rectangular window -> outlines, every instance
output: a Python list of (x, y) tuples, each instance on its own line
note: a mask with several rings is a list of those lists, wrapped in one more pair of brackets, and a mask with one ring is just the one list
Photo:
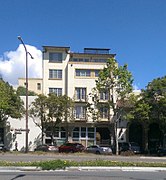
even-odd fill
[(79, 138), (79, 127), (75, 127), (73, 131), (73, 138)]
[(61, 127), (61, 138), (66, 138), (66, 132), (64, 128), (65, 127)]
[(108, 92), (100, 92), (100, 100), (108, 100), (109, 99), (109, 95)]
[(37, 83), (37, 90), (41, 90), (41, 83)]
[(62, 79), (62, 70), (56, 69), (49, 69), (49, 78), (52, 79)]
[(50, 53), (49, 54), (49, 62), (60, 63), (62, 62), (62, 53), (58, 53), (52, 52)]
[(100, 70), (95, 70), (94, 73), (95, 73), (95, 77), (99, 77), (99, 74)]
[(76, 100), (86, 100), (86, 88), (75, 88)]
[(53, 93), (57, 95), (57, 96), (61, 96), (62, 94), (62, 88), (49, 88), (49, 93)]
[(104, 119), (108, 118), (108, 108), (106, 107), (101, 107), (100, 110), (100, 117)]
[(108, 62), (107, 61), (107, 59), (92, 59), (91, 62), (104, 63)]
[(81, 127), (81, 137), (84, 138), (86, 137), (86, 127)]
[(76, 69), (76, 73), (75, 71), (76, 75), (77, 76), (90, 77), (91, 75), (91, 70), (86, 69), (88, 70), (78, 69)]
[(66, 136), (66, 132), (64, 128), (62, 127), (55, 127), (54, 136), (54, 137), (61, 138), (65, 138)]
[(84, 106), (76, 106), (75, 109), (75, 117), (76, 119), (80, 119), (81, 117), (81, 119), (87, 117), (85, 116), (86, 110)]
[(94, 138), (95, 130), (94, 128), (88, 128), (88, 138)]

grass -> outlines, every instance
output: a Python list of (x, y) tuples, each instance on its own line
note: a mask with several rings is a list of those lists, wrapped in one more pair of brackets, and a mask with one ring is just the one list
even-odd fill
[(52, 161), (48, 161), (30, 162), (14, 162), (0, 161), (0, 166), (33, 166), (40, 167), (44, 170), (49, 170), (62, 169), (66, 169), (64, 168), (74, 166), (74, 167), (83, 166), (98, 166), (113, 167), (117, 167), (115, 166), (122, 167), (128, 167), (132, 166), (137, 167), (165, 167), (166, 169), (166, 163), (158, 163), (152, 162), (154, 163), (140, 162), (126, 162), (114, 161), (102, 160), (88, 161), (78, 162), (74, 161), (58, 160), (50, 160)]

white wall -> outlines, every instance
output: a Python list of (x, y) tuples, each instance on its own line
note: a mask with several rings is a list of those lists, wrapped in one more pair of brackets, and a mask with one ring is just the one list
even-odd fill
[[(15, 148), (15, 143), (17, 140), (18, 146), (18, 150), (20, 151), (24, 151), (25, 149), (25, 144), (26, 144), (25, 140), (26, 132), (24, 131), (18, 131), (16, 130), (20, 129), (24, 130), (26, 126), (26, 121), (24, 116), (23, 118), (19, 119), (17, 119), (9, 118), (7, 123), (5, 141), (6, 142), (5, 144), (10, 150), (14, 150)], [(34, 149), (38, 143), (41, 143), (41, 132), (40, 128), (35, 125), (32, 119), (33, 118), (28, 117), (28, 127), (30, 130), (28, 135), (28, 139), (29, 149), (30, 151), (34, 150)], [(35, 96), (29, 96), (29, 105), (30, 105), (32, 101), (37, 97)], [(25, 105), (25, 96), (21, 96), (21, 98), (24, 102)]]

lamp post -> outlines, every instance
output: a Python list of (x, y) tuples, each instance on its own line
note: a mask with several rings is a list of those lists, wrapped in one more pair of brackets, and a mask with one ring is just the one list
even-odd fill
[(22, 40), (21, 36), (18, 36), (18, 40), (20, 40), (20, 41), (24, 47), (26, 55), (26, 63), (25, 67), (26, 75), (25, 80), (26, 78), (26, 112), (25, 116), (26, 124), (25, 130), (26, 134), (25, 139), (25, 151), (27, 154), (28, 150), (28, 135), (29, 131), (28, 126), (28, 53), (30, 56), (32, 60), (33, 58), (33, 56), (28, 52), (23, 40)]

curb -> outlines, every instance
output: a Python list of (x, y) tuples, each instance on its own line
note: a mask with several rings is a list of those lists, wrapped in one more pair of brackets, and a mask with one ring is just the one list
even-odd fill
[[(82, 166), (78, 167), (66, 167), (65, 169), (61, 169), (55, 170), (53, 171), (60, 171), (58, 170), (67, 171), (113, 171), (117, 170), (122, 171), (134, 171), (151, 172), (157, 172), (166, 171), (166, 168), (162, 167), (106, 167), (100, 166), (102, 167), (98, 166), (96, 167), (94, 166)], [(6, 167), (0, 167), (0, 172), (7, 171), (43, 171), (41, 167), (36, 167), (32, 166), (32, 167), (29, 166), (25, 167), (27, 166), (22, 167), (16, 166), (10, 166)]]
[(152, 171), (150, 172), (154, 171), (152, 172), (158, 171), (156, 172), (162, 171), (166, 171), (166, 168), (160, 167), (96, 167), (92, 166), (94, 167), (68, 167), (64, 170), (68, 170), (70, 171), (74, 170), (83, 171), (111, 171), (115, 170), (126, 171), (143, 171), (145, 172)]
[(7, 167), (0, 167), (0, 171), (40, 171), (43, 169), (41, 167), (29, 166), (25, 166), (21, 167), (17, 166), (7, 166), (9, 167), (5, 166)]

